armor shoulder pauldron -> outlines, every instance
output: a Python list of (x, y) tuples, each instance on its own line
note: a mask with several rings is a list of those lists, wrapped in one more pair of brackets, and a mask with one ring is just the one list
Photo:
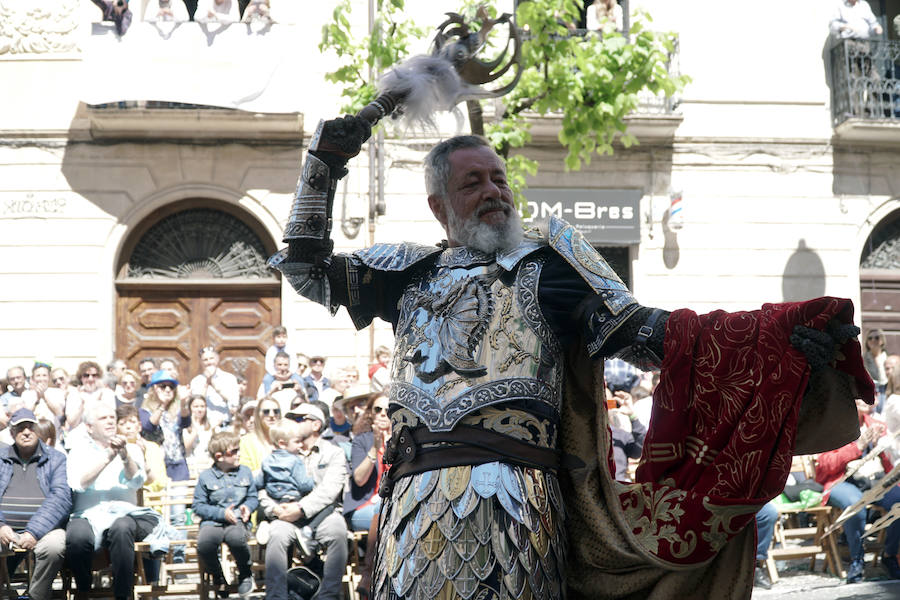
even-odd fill
[(617, 315), (637, 302), (625, 285), (601, 255), (583, 237), (573, 226), (558, 218), (551, 217), (548, 225), (549, 243), (550, 247), (566, 261), (576, 272), (603, 300), (612, 315)]
[(380, 243), (352, 253), (352, 256), (356, 258), (364, 265), (375, 270), (401, 272), (429, 257), (441, 252), (441, 248), (437, 246), (429, 246), (405, 242), (403, 243)]

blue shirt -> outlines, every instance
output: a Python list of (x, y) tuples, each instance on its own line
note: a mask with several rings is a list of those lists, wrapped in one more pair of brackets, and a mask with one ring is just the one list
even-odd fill
[(257, 509), (258, 503), (257, 488), (251, 470), (244, 465), (240, 465), (236, 470), (225, 472), (214, 466), (200, 473), (194, 494), (193, 503), (193, 513), (203, 520), (202, 525), (208, 523), (226, 523), (225, 514), (226, 509), (230, 507), (237, 514), (241, 505), (245, 505), (252, 512)]

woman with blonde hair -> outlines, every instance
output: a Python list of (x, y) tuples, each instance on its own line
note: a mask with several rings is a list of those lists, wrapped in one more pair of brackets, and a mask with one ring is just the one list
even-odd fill
[(269, 429), (282, 417), (280, 403), (270, 396), (266, 396), (259, 401), (254, 412), (253, 423), (253, 430), (240, 438), (240, 464), (247, 466), (254, 474), (260, 470), (263, 458), (272, 452), (274, 448), (269, 438)]

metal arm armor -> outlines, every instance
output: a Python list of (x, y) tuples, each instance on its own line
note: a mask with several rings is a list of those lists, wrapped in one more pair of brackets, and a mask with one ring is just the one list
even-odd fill
[(328, 165), (314, 154), (318, 147), (325, 121), (320, 121), (309, 147), (299, 180), (288, 222), (284, 232), (283, 241), (288, 243), (299, 240), (322, 243), (330, 251), (331, 213), (337, 182), (341, 175), (333, 176)]

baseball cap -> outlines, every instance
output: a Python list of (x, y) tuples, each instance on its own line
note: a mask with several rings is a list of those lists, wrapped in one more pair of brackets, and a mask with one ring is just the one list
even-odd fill
[(178, 382), (176, 378), (171, 377), (167, 371), (161, 369), (155, 372), (154, 372), (149, 383), (151, 387), (154, 385), (162, 383), (170, 383), (175, 386), (177, 386)]
[(310, 403), (302, 403), (294, 408), (292, 408), (285, 414), (285, 418), (291, 418), (297, 416), (312, 417), (320, 421), (323, 426), (325, 425), (325, 416), (321, 409)]
[(14, 412), (8, 424), (12, 427), (25, 422), (37, 423), (37, 419), (32, 411), (25, 408), (20, 408)]

